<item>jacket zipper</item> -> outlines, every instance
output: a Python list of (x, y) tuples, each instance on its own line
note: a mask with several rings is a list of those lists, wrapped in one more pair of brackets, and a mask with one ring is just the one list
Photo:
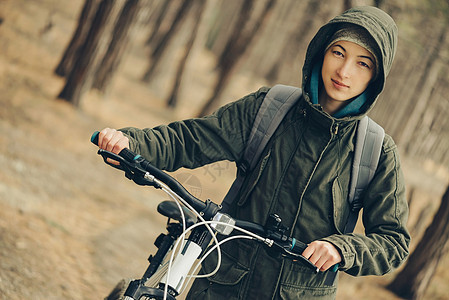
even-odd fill
[[(296, 225), (301, 208), (301, 204), (303, 200), (304, 195), (317, 168), (323, 156), (325, 151), (326, 151), (330, 144), (333, 139), (333, 138), (332, 134), (327, 144), (324, 148), (319, 157), (306, 184), (305, 188), (304, 188), (299, 200), (299, 206), (292, 226), (290, 232), (290, 237), (292, 236), (294, 229)], [(339, 129), (339, 125), (338, 123), (334, 123), (331, 128), (331, 132), (335, 135), (337, 135)]]
[(338, 123), (334, 123), (332, 127), (332, 132), (336, 135), (338, 134), (339, 126), (339, 124)]

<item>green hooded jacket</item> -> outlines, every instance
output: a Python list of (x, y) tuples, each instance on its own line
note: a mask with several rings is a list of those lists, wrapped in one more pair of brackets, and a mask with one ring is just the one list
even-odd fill
[[(383, 275), (397, 268), (408, 257), (410, 236), (406, 228), (408, 208), (405, 196), (405, 187), (396, 145), (390, 136), (386, 134), (377, 171), (363, 198), (363, 222), (366, 234), (342, 234), (349, 212), (347, 200), (357, 121), (371, 109), (384, 86), (385, 79), (391, 67), (397, 44), (397, 28), (392, 19), (381, 10), (370, 6), (352, 9), (336, 17), (320, 29), (309, 45), (303, 69), (303, 96), (285, 117), (264, 151), (256, 168), (249, 173), (231, 212), (237, 218), (263, 224), (271, 213), (277, 213), (289, 229), (290, 236), (307, 243), (317, 240), (324, 240), (333, 244), (342, 254), (340, 270), (355, 276), (368, 275)], [(222, 160), (235, 161), (238, 165), (244, 151), (257, 112), (269, 88), (261, 89), (219, 109), (214, 114), (201, 118), (185, 120), (149, 129), (125, 128), (121, 130), (130, 138), (130, 148), (148, 159), (159, 168), (172, 171), (182, 167), (194, 168)], [(207, 279), (196, 280), (188, 297), (194, 299), (335, 299), (337, 281), (331, 287), (324, 284), (328, 271), (316, 274), (298, 262), (272, 255), (263, 246), (247, 240), (236, 240), (223, 245), (222, 263), (218, 273)], [(380, 73), (370, 85), (371, 92), (362, 114), (337, 119), (324, 112), (320, 105), (311, 103), (308, 89), (312, 66), (322, 57), (324, 49), (341, 22), (353, 23), (365, 27), (377, 43), (381, 56)], [(216, 257), (213, 255), (203, 263), (203, 272), (210, 272), (216, 267)]]

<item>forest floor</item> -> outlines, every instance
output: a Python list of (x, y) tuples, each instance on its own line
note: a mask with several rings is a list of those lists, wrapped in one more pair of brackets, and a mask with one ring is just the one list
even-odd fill
[[(146, 260), (156, 235), (164, 229), (165, 220), (155, 212), (157, 202), (165, 199), (164, 195), (152, 189), (139, 187), (124, 178), (122, 174), (106, 166), (96, 154), (96, 149), (89, 141), (92, 132), (105, 127), (121, 128), (125, 126), (148, 127), (186, 116), (184, 108), (192, 107), (192, 103), (185, 103), (176, 112), (166, 111), (162, 100), (138, 80), (142, 68), (145, 64), (144, 58), (130, 58), (116, 79), (114, 87), (105, 97), (89, 91), (79, 109), (56, 98), (64, 83), (63, 79), (55, 76), (53, 72), (74, 30), (82, 1), (41, 0), (37, 1), (15, 0), (0, 0), (0, 220), (0, 299), (102, 299), (119, 279), (141, 275), (147, 264)], [(176, 174), (198, 197), (220, 200), (233, 179), (234, 169), (229, 163), (220, 163), (197, 170), (180, 170)], [(398, 299), (384, 287), (394, 275), (354, 279), (342, 275), (338, 299)], [(445, 184), (445, 173), (436, 179), (403, 162), (408, 171), (410, 185), (421, 186), (415, 192), (435, 201), (441, 197)], [(449, 261), (445, 256), (428, 291), (428, 299), (447, 299), (449, 275), (447, 268)], [(200, 80), (212, 80), (206, 76)], [(202, 84), (197, 82), (199, 92)]]

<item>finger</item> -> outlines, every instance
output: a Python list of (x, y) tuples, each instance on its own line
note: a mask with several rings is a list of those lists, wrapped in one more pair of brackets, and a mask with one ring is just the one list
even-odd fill
[(107, 145), (112, 135), (112, 133), (113, 129), (108, 128), (104, 128), (106, 129), (101, 130), (99, 134), (98, 145), (101, 149), (105, 149), (106, 150)]
[(324, 271), (323, 267), (327, 262), (327, 260), (325, 256), (321, 256), (314, 264), (320, 271)]
[(326, 264), (325, 253), (323, 253), (323, 249), (324, 250), (321, 244), (316, 242), (314, 242), (310, 243), (306, 249), (304, 250), (303, 255), (305, 257), (313, 264), (318, 268), (320, 269), (322, 265)]
[(319, 269), (324, 262), (320, 263), (319, 261), (321, 257), (321, 256), (318, 250), (320, 250), (315, 247), (315, 245), (309, 245), (303, 253), (303, 256), (306, 258), (314, 265)]
[(313, 254), (315, 250), (313, 246), (309, 245), (308, 245), (306, 249), (303, 251), (302, 256), (308, 259), (310, 259), (310, 258)]
[(317, 257), (317, 255), (315, 253), (311, 255), (308, 259), (311, 263), (315, 265), (316, 262), (318, 261), (319, 257)]
[(126, 136), (122, 135), (122, 136), (114, 146), (112, 150), (113, 153), (117, 153), (118, 154), (125, 148), (129, 148), (129, 140)]
[(336, 264), (340, 263), (343, 260), (338, 252), (330, 252), (327, 258), (326, 263), (321, 267), (325, 270), (327, 270), (332, 267)]
[(324, 272), (334, 264), (333, 261), (330, 256), (329, 256), (324, 253), (317, 251), (315, 251), (313, 255), (309, 258), (309, 261), (315, 265), (319, 270)]
[(98, 138), (97, 145), (99, 148), (103, 148), (101, 147), (102, 145), (105, 133), (105, 129), (101, 130), (98, 134)]
[(108, 131), (104, 138), (105, 142), (103, 144), (104, 148), (102, 148), (108, 151), (111, 151), (116, 142), (117, 137), (116, 136), (116, 131), (113, 129), (112, 129)]
[(118, 142), (119, 142), (123, 135), (122, 133), (114, 130), (111, 135), (108, 142), (105, 150), (113, 152), (117, 154), (119, 153), (117, 151), (117, 153), (113, 151), (114, 148)]
[(320, 271), (324, 271), (322, 272), (326, 271), (334, 265), (336, 264), (331, 262), (333, 261), (329, 260), (327, 261), (321, 266)]

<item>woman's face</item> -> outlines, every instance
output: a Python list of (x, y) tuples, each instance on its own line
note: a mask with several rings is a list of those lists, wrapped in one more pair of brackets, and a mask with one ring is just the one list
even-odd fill
[(327, 98), (327, 102), (343, 102), (359, 95), (366, 89), (374, 75), (375, 69), (375, 60), (372, 54), (364, 48), (352, 42), (346, 41), (337, 41), (325, 52), (321, 73)]

